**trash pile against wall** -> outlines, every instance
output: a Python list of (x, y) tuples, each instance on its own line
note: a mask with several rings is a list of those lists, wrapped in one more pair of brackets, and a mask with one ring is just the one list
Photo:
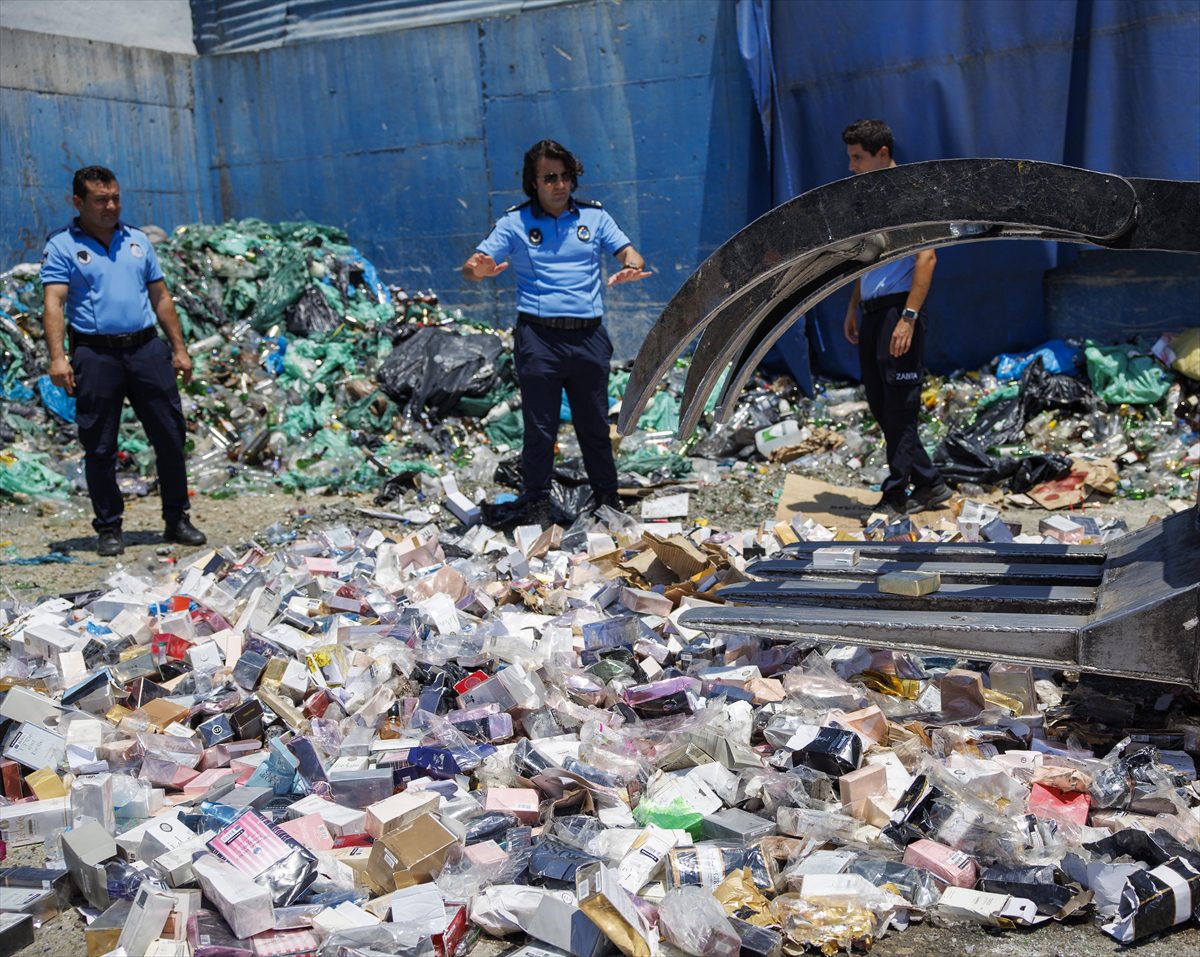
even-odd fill
[[(1046, 347), (1021, 357), (1001, 356), (987, 369), (950, 377), (929, 377), (921, 397), (921, 437), (949, 484), (969, 496), (995, 487), (1030, 496), (1020, 504), (1058, 507), (1038, 491), (1059, 491), (1062, 482), (1080, 486), (1071, 476), (1091, 473), (1090, 490), (1137, 500), (1155, 496), (1194, 501), (1197, 467), (1200, 462), (1200, 379), (1185, 372), (1198, 340), (1190, 331), (1179, 337), (1164, 335), (1158, 342), (1072, 348), (1066, 365)], [(760, 381), (741, 400), (730, 422), (699, 441), (696, 451), (714, 456), (759, 454), (788, 463), (788, 468), (847, 486), (879, 484), (888, 473), (880, 431), (868, 411), (863, 389), (823, 383), (812, 401)], [(1181, 338), (1187, 350), (1182, 361), (1167, 345)], [(1087, 493), (1059, 503), (1078, 504)]]
[[(176, 301), (195, 367), (194, 379), (182, 392), (189, 428), (189, 474), (193, 492), (219, 498), (272, 487), (317, 491), (385, 490), (452, 466), (469, 468), (477, 480), (491, 482), (495, 469), (521, 445), (522, 425), (508, 332), (476, 324), (440, 306), (435, 295), (384, 287), (372, 266), (339, 230), (313, 223), (270, 224), (248, 220), (216, 226), (187, 225), (168, 237), (150, 227), (168, 285)], [(44, 374), (47, 363), (41, 326), (42, 292), (35, 265), (25, 263), (0, 276), (0, 493), (13, 497), (60, 497), (85, 491), (80, 449), (74, 439), (74, 401)], [(147, 494), (154, 487), (153, 454), (129, 409), (121, 430), (120, 482), (127, 495)], [(686, 472), (689, 463), (665, 450), (639, 448), (618, 458), (626, 484), (644, 484)], [(561, 448), (566, 458), (579, 453), (568, 433)]]
[[(1195, 922), (1200, 889), (1200, 710), (1187, 690), (906, 653), (697, 633), (678, 622), (683, 609), (720, 600), (722, 586), (742, 579), (746, 563), (794, 538), (826, 535), (807, 521), (730, 533), (693, 522), (673, 532), (606, 507), (597, 521), (500, 533), (447, 510), (442, 525), (278, 529), (246, 551), (210, 550), (183, 558), (169, 576), (146, 580), (119, 569), (96, 591), (27, 604), (0, 599), (1, 683), (0, 829), (7, 848), (44, 844), (44, 864), (1, 867), (7, 914), (0, 937), (19, 946), (66, 908), (84, 908), (88, 954), (248, 957), (254, 954), (454, 956), (482, 933), (532, 945), (533, 954), (729, 957), (862, 948), (917, 921), (1009, 928), (1078, 921), (1126, 942)], [(660, 498), (646, 512), (681, 513)]]
[[(306, 491), (388, 491), (453, 468), (470, 482), (496, 483), (496, 468), (520, 446), (522, 427), (509, 335), (442, 308), (433, 293), (410, 294), (384, 286), (372, 266), (338, 229), (313, 223), (242, 222), (182, 227), (169, 237), (150, 228), (192, 352), (196, 376), (184, 391), (192, 491), (217, 498), (273, 487)], [(1091, 487), (1112, 495), (1189, 498), (1200, 447), (1200, 329), (1120, 346), (1053, 341), (1024, 355), (1000, 355), (989, 370), (930, 381), (923, 397), (923, 439), (951, 483), (969, 496), (994, 485), (1038, 499), (1037, 488), (1088, 471), (1109, 476)], [(767, 457), (788, 462), (789, 469), (851, 486), (877, 485), (886, 474), (883, 441), (858, 388), (820, 382), (815, 401), (800, 396), (791, 382), (758, 380), (741, 398), (728, 426), (703, 426), (680, 450), (673, 440), (686, 367), (682, 363), (670, 375), (617, 455), (624, 487), (644, 487), (690, 475), (711, 482), (734, 461)], [(80, 448), (74, 439), (74, 401), (49, 381), (41, 326), (41, 290), (35, 265), (22, 264), (0, 277), (0, 497), (67, 497), (85, 490)], [(121, 431), (119, 480), (127, 495), (144, 495), (154, 488), (153, 454), (129, 409)], [(555, 493), (569, 520), (586, 504), (569, 481)], [(569, 429), (562, 432), (560, 450), (568, 473), (579, 453)], [(610, 400), (619, 402), (628, 374), (615, 369), (610, 385)]]

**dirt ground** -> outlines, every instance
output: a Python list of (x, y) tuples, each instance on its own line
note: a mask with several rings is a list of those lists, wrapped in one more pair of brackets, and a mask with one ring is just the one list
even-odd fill
[[(87, 499), (76, 496), (67, 501), (22, 505), (0, 504), (0, 590), (9, 589), (24, 601), (31, 595), (59, 594), (97, 587), (119, 566), (139, 574), (153, 574), (170, 566), (187, 549), (162, 543), (158, 497), (152, 495), (127, 501), (125, 520), (126, 553), (116, 559), (102, 559), (95, 554), (95, 541)], [(207, 534), (212, 547), (234, 547), (262, 537), (263, 530), (276, 523), (297, 531), (309, 524), (318, 527), (339, 523), (370, 524), (375, 520), (358, 513), (358, 508), (377, 509), (370, 494), (348, 496), (289, 494), (280, 491), (219, 500), (199, 495), (193, 503), (192, 521)], [(772, 520), (785, 475), (784, 467), (772, 464), (730, 473), (715, 485), (699, 486), (684, 484), (653, 490), (652, 497), (685, 488), (691, 491), (691, 516), (726, 530), (742, 530)], [(1086, 503), (1086, 513), (1101, 521), (1123, 517), (1131, 531), (1172, 513), (1172, 506), (1160, 498), (1137, 501), (1113, 498)], [(1040, 519), (1052, 514), (1042, 509), (1002, 507), (1002, 519), (1035, 534)], [(40, 559), (55, 551), (72, 559), (68, 563), (12, 564), (11, 559)], [(396, 512), (421, 504), (411, 491), (405, 498), (381, 507)], [(940, 517), (951, 517), (949, 510), (919, 515), (918, 523), (932, 525)], [(858, 517), (846, 519), (844, 528), (859, 528), (870, 511), (863, 508)], [(468, 495), (475, 491), (468, 482), (462, 485)], [(396, 527), (396, 523), (383, 520), (380, 527)], [(627, 507), (636, 516), (636, 503)]]
[[(164, 572), (188, 550), (162, 544), (158, 499), (153, 496), (128, 502), (125, 522), (127, 550), (119, 559), (100, 559), (94, 552), (95, 543), (85, 499), (50, 505), (0, 505), (0, 595), (28, 602), (40, 596), (96, 589), (118, 566), (143, 576)], [(1046, 926), (1032, 931), (994, 931), (973, 927), (937, 927), (921, 924), (878, 942), (870, 952), (885, 957), (1068, 957), (1115, 954), (1126, 950), (1099, 931), (1095, 924)], [(355, 510), (376, 507), (369, 496), (294, 496), (280, 492), (221, 500), (199, 497), (193, 505), (193, 522), (207, 533), (211, 546), (237, 548), (256, 538), (262, 541), (263, 530), (276, 523), (298, 530), (341, 523), (395, 527), (395, 523), (367, 518)], [(722, 529), (743, 529), (773, 519), (784, 472), (777, 466), (732, 474), (717, 485), (692, 489), (691, 517), (703, 517)], [(38, 931), (35, 943), (19, 953), (19, 957), (71, 957), (85, 952), (82, 922), (75, 910), (63, 914)], [(1099, 521), (1122, 516), (1133, 531), (1172, 512), (1169, 503), (1154, 499), (1141, 502), (1114, 500), (1087, 509)], [(1194, 926), (1127, 949), (1141, 957), (1183, 957), (1200, 953), (1200, 930)], [(1001, 517), (1033, 533), (1046, 511), (1004, 508)], [(7, 863), (42, 864), (42, 848), (38, 846), (12, 849)], [(484, 937), (472, 950), (473, 957), (492, 957), (511, 945)], [(74, 559), (69, 563), (11, 564), (13, 558), (40, 558), (54, 551)], [(402, 512), (405, 502), (382, 507)], [(410, 492), (408, 505), (417, 504)]]

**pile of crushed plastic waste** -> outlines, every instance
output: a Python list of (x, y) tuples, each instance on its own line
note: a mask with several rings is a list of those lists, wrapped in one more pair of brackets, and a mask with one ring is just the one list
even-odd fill
[(728, 533), (700, 523), (672, 532), (605, 507), (600, 521), (501, 533), (468, 519), (415, 527), (303, 527), (287, 541), (191, 554), (165, 576), (147, 580), (119, 569), (97, 590), (28, 604), (0, 599), (2, 761), (0, 827), (7, 853), (25, 863), (0, 865), (5, 904), (0, 946), (10, 954), (63, 911), (80, 907), (88, 954), (244, 957), (261, 954), (461, 955), (480, 934), (536, 943), (532, 954), (727, 957), (863, 948), (918, 921), (1021, 929), (1054, 922), (1088, 923), (1125, 942), (1193, 923), (1200, 894), (1200, 707), (1192, 691), (909, 653), (693, 632), (678, 620), (686, 608), (721, 601), (721, 588), (744, 577), (747, 557), (776, 553), (787, 540), (825, 535), (809, 521)]
[[(508, 333), (470, 322), (459, 311), (442, 308), (433, 292), (412, 294), (383, 285), (371, 263), (337, 229), (312, 223), (269, 224), (246, 220), (219, 226), (186, 225), (167, 238), (151, 228), (168, 286), (176, 301), (196, 371), (182, 398), (189, 427), (189, 473), (193, 491), (219, 498), (273, 486), (303, 490), (364, 491), (454, 467), (472, 466), (473, 474), (490, 481), (504, 454), (520, 444), (522, 428)], [(42, 292), (35, 265), (23, 264), (0, 278), (0, 496), (63, 496), (85, 490), (80, 450), (74, 440), (74, 400), (49, 380), (41, 327)], [(153, 456), (140, 426), (128, 410), (120, 435), (121, 486), (128, 495), (146, 495), (153, 483)], [(619, 459), (628, 482), (643, 483), (685, 472), (688, 464), (669, 452), (640, 450)]]
[[(984, 370), (946, 377), (930, 376), (921, 397), (921, 439), (950, 485), (969, 495), (997, 487), (1022, 494), (1087, 468), (1107, 475), (1093, 490), (1136, 500), (1156, 495), (1185, 501), (1193, 498), (1200, 456), (1200, 327), (1156, 340), (1114, 345), (1053, 341), (1024, 355), (1000, 355)], [(695, 445), (696, 452), (713, 456), (760, 454), (787, 463), (790, 469), (846, 486), (877, 485), (887, 476), (885, 451), (878, 426), (868, 411), (862, 387), (820, 382), (812, 399), (760, 382), (746, 392), (727, 425), (719, 426)]]
[[(179, 227), (171, 237), (149, 228), (183, 322), (197, 371), (183, 398), (189, 427), (189, 469), (193, 491), (218, 498), (274, 486), (311, 492), (389, 490), (452, 470), (466, 479), (489, 486), (505, 456), (520, 445), (522, 426), (509, 335), (441, 307), (435, 294), (389, 288), (341, 230), (312, 223), (243, 222)], [(1148, 341), (1113, 345), (1052, 341), (1024, 355), (999, 355), (987, 370), (931, 380), (923, 395), (922, 438), (952, 485), (968, 494), (998, 486), (1020, 494), (1088, 467), (1111, 474), (1092, 488), (1121, 496), (1189, 498), (1200, 450), (1200, 327)], [(877, 486), (887, 472), (881, 432), (866, 408), (862, 387), (821, 381), (813, 398), (801, 396), (792, 380), (757, 378), (741, 397), (728, 425), (713, 426), (711, 416), (681, 451), (673, 440), (687, 360), (670, 373), (617, 456), (624, 486), (648, 486), (694, 473), (698, 481), (715, 481), (721, 465), (768, 456), (788, 463), (788, 469), (852, 486)], [(48, 380), (41, 328), (41, 289), (35, 265), (23, 264), (0, 276), (0, 497), (64, 496), (85, 490), (80, 450), (74, 439), (74, 401)], [(153, 456), (137, 421), (127, 412), (120, 439), (121, 485), (129, 495), (145, 495), (153, 485)], [(564, 516), (578, 514), (586, 484), (577, 465), (567, 465), (555, 494)], [(610, 401), (619, 402), (629, 373), (617, 368), (610, 379)], [(578, 457), (569, 428), (560, 446), (564, 462)], [(508, 469), (506, 482), (519, 482), (518, 470)]]

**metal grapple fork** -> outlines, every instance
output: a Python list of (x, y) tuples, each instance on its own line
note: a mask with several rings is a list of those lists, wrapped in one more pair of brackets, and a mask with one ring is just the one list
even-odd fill
[[(678, 436), (691, 435), (722, 372), (732, 364), (718, 403), (718, 420), (727, 420), (746, 381), (767, 349), (808, 309), (867, 270), (918, 250), (998, 239), (1022, 238), (1087, 243), (1115, 249), (1200, 252), (1200, 182), (1133, 179), (1041, 162), (1004, 159), (967, 159), (910, 164), (842, 180), (802, 195), (759, 218), (715, 251), (680, 288), (649, 333), (634, 365), (618, 425), (628, 435), (671, 363), (699, 336), (685, 387)], [(688, 610), (680, 620), (690, 628), (788, 639), (817, 636), (854, 643), (1020, 662), (1200, 686), (1200, 490), (1195, 507), (1121, 539), (1107, 547), (976, 544), (862, 543), (859, 565), (843, 570), (815, 567), (815, 542), (791, 546), (782, 560), (758, 562), (749, 571), (760, 579), (723, 589), (730, 606)], [(937, 570), (943, 583), (937, 592), (916, 599), (884, 594), (875, 586), (876, 575), (901, 568)]]

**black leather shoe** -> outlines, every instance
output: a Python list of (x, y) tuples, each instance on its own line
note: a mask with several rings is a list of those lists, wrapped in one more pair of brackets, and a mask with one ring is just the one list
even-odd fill
[(112, 557), (122, 554), (125, 548), (121, 530), (106, 530), (98, 532), (97, 554), (102, 557)]
[(941, 482), (936, 485), (915, 489), (909, 497), (907, 508), (907, 514), (913, 514), (934, 509), (949, 501), (953, 494), (950, 488)]
[(185, 516), (174, 523), (166, 525), (163, 535), (164, 541), (192, 546), (204, 545), (207, 541), (206, 535), (192, 525), (189, 519)]

